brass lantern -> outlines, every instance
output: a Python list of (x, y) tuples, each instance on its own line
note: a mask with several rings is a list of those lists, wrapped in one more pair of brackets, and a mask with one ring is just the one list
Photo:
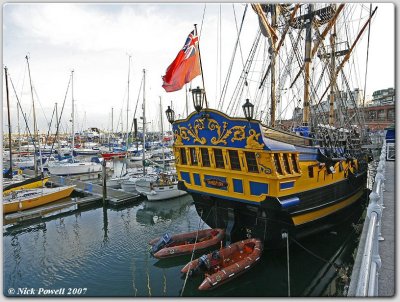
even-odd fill
[(244, 105), (242, 106), (244, 113), (246, 119), (250, 121), (252, 118), (253, 120), (254, 110), (254, 105), (251, 103), (250, 103), (249, 99), (246, 99), (246, 101)]
[(166, 111), (165, 111), (167, 118), (167, 120), (170, 121), (168, 122), (172, 124), (175, 120), (175, 114), (174, 110), (171, 109), (169, 105)]
[(204, 99), (205, 97), (205, 93), (204, 89), (198, 87), (194, 89), (192, 89), (193, 104), (195, 109), (198, 113), (202, 110), (203, 106)]

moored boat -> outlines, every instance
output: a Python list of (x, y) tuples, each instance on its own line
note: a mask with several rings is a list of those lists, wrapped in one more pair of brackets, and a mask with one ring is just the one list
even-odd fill
[(101, 155), (104, 159), (105, 160), (111, 160), (115, 158), (124, 158), (126, 156), (126, 152), (124, 151), (120, 151), (116, 152), (107, 152), (101, 153)]
[(155, 258), (159, 258), (159, 259), (172, 257), (190, 254), (194, 251), (194, 252), (198, 252), (207, 249), (220, 243), (224, 238), (226, 232), (222, 229), (206, 229), (197, 231), (179, 234), (172, 235), (166, 234), (162, 237), (151, 240), (149, 243), (152, 247), (151, 252)]
[(12, 181), (6, 184), (3, 184), (3, 196), (7, 195), (13, 191), (25, 189), (32, 189), (41, 187), (46, 184), (46, 183), (49, 179), (49, 177), (47, 177), (37, 176), (32, 178), (19, 180), (15, 181)]
[(65, 186), (67, 187), (45, 188), (32, 189), (26, 190), (14, 191), (10, 194), (3, 198), (3, 214), (6, 214), (18, 211), (25, 210), (44, 205), (70, 196), (73, 191), (75, 186)]
[(226, 247), (203, 256), (188, 263), (184, 267), (181, 271), (183, 273), (188, 273), (191, 275), (197, 272), (204, 272), (205, 276), (204, 280), (198, 288), (200, 290), (211, 290), (235, 278), (248, 271), (259, 261), (262, 253), (262, 243), (259, 239), (251, 238), (237, 242), (236, 242)]
[[(169, 107), (166, 112), (174, 134), (174, 153), (178, 178), (178, 189), (187, 191), (192, 195), (198, 213), (209, 213), (203, 221), (213, 228), (223, 228), (234, 238), (240, 239), (247, 236), (262, 238), (266, 248), (279, 248), (285, 244), (281, 237), (283, 231), (298, 239), (329, 229), (347, 219), (355, 207), (364, 205), (369, 157), (361, 147), (368, 135), (363, 118), (358, 109), (362, 102), (353, 95), (360, 89), (350, 87), (351, 66), (346, 65), (357, 43), (372, 19), (376, 9), (365, 20), (364, 26), (353, 35), (349, 35), (334, 24), (352, 24), (347, 11), (351, 7), (344, 4), (294, 4), (286, 6), (271, 4), (266, 5), (254, 3), (252, 7), (260, 20), (255, 40), (234, 92), (229, 100), (220, 99), (217, 109), (210, 109), (205, 89), (198, 87), (192, 90), (194, 111), (185, 118), (175, 119), (175, 112)], [(188, 81), (201, 74), (196, 28), (189, 36), (182, 52), (187, 51), (183, 62), (188, 73), (174, 72), (172, 68), (167, 68), (163, 86), (167, 92), (178, 91)], [(293, 112), (284, 112), (293, 115), (288, 126), (281, 124), (282, 112), (277, 112), (277, 107), (282, 101), (293, 106)], [(305, 43), (303, 63), (298, 71), (298, 45)], [(285, 48), (290, 57), (279, 70), (277, 63)], [(260, 57), (256, 55), (267, 44), (271, 56)], [(352, 46), (339, 51), (339, 37)], [(286, 88), (288, 77), (293, 71), (296, 75), (290, 85)], [(315, 41), (312, 37), (320, 29), (325, 33)], [(262, 66), (262, 77), (250, 71)], [(311, 81), (311, 74), (319, 74), (319, 81)], [(316, 27), (312, 26), (314, 18), (323, 20)], [(245, 94), (252, 95), (253, 99), (242, 99)], [(268, 114), (259, 109), (268, 107)], [(288, 94), (284, 96), (281, 90), (287, 90)], [(355, 108), (354, 113), (350, 113), (349, 108)], [(330, 47), (326, 49), (326, 42), (330, 43)]]

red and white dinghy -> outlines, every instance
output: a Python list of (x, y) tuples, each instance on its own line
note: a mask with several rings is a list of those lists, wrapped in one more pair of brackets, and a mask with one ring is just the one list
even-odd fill
[(194, 248), (196, 253), (197, 252), (219, 244), (223, 240), (225, 235), (225, 230), (216, 228), (214, 229), (209, 229), (179, 234), (171, 235), (166, 234), (162, 237), (157, 238), (150, 241), (149, 243), (152, 247), (152, 252), (153, 256), (159, 259), (178, 256), (183, 255), (191, 254)]
[(205, 276), (204, 280), (198, 288), (200, 290), (211, 290), (237, 277), (246, 272), (258, 262), (262, 253), (262, 243), (260, 239), (251, 238), (234, 243), (226, 247), (203, 256), (188, 263), (181, 271), (182, 273), (186, 273), (190, 270), (189, 274), (191, 275), (197, 272), (204, 272)]

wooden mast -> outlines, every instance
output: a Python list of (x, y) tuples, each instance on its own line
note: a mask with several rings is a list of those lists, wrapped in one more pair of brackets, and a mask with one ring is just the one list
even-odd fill
[[(271, 121), (270, 123), (271, 127), (275, 127), (275, 123), (276, 117), (275, 115), (276, 111), (276, 67), (275, 69), (276, 62), (276, 58), (277, 54), (275, 46), (275, 41), (277, 40), (271, 39), (271, 43), (273, 43), (274, 44), (270, 46), (271, 58), (271, 109), (270, 107), (271, 112), (270, 113)], [(276, 26), (276, 5), (272, 4), (274, 5), (271, 5), (271, 25), (275, 32)]]
[(330, 99), (329, 106), (330, 104), (329, 117), (329, 124), (330, 126), (334, 126), (335, 121), (334, 116), (334, 111), (335, 91), (336, 83), (335, 62), (335, 56), (336, 56), (335, 52), (336, 32), (336, 25), (334, 25), (333, 30), (330, 37), (331, 51), (331, 56), (330, 60), (331, 68), (331, 82), (330, 95)]
[(306, 30), (305, 53), (305, 73), (304, 88), (303, 111), (303, 126), (308, 126), (310, 119), (310, 76), (311, 54), (312, 30), (313, 14), (312, 16), (313, 8), (313, 4), (308, 4), (308, 12), (309, 18), (306, 19), (307, 24), (306, 25)]

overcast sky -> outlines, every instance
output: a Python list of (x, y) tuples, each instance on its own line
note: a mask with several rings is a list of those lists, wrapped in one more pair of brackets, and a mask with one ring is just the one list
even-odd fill
[[(146, 69), (146, 89), (147, 117), (153, 124), (152, 128), (156, 130), (159, 117), (159, 96), (162, 96), (163, 112), (172, 100), (177, 114), (184, 114), (185, 90), (167, 94), (163, 89), (161, 77), (184, 43), (194, 24), (198, 24), (199, 32), (205, 4), (105, 4), (64, 4), (60, 3), (24, 4), (10, 3), (3, 6), (3, 66), (7, 66), (26, 114), (30, 115), (31, 98), (25, 57), (28, 53), (32, 80), (35, 91), (36, 110), (40, 129), (47, 132), (44, 112), (49, 122), (56, 101), (61, 110), (71, 70), (74, 69), (74, 97), (76, 101), (76, 128), (98, 127), (109, 130), (111, 119), (111, 108), (114, 107), (114, 130), (122, 108), (125, 124), (128, 74), (128, 54), (132, 55), (129, 115), (130, 119), (136, 106), (143, 69)], [(218, 59), (217, 54), (219, 3), (207, 3), (201, 37), (201, 51), (208, 98), (212, 107), (216, 107), (215, 97), (220, 88), (218, 84), (222, 75), (222, 84), (232, 54), (236, 33), (232, 4), (225, 3), (221, 6), (222, 58), (222, 69), (216, 68)], [(367, 94), (371, 94), (374, 90), (394, 87), (394, 5), (379, 3), (377, 14), (372, 24), (367, 89)], [(246, 17), (247, 22), (242, 35), (243, 52), (246, 57), (258, 24), (256, 15), (250, 8)], [(11, 89), (12, 129), (16, 133), (16, 100)], [(64, 111), (64, 126), (71, 113), (71, 98), (69, 94)], [(245, 4), (235, 4), (236, 17), (240, 23)], [(7, 131), (6, 104), (3, 100), (3, 130)], [(137, 116), (141, 114), (141, 95)], [(192, 85), (200, 84), (199, 76)]]

